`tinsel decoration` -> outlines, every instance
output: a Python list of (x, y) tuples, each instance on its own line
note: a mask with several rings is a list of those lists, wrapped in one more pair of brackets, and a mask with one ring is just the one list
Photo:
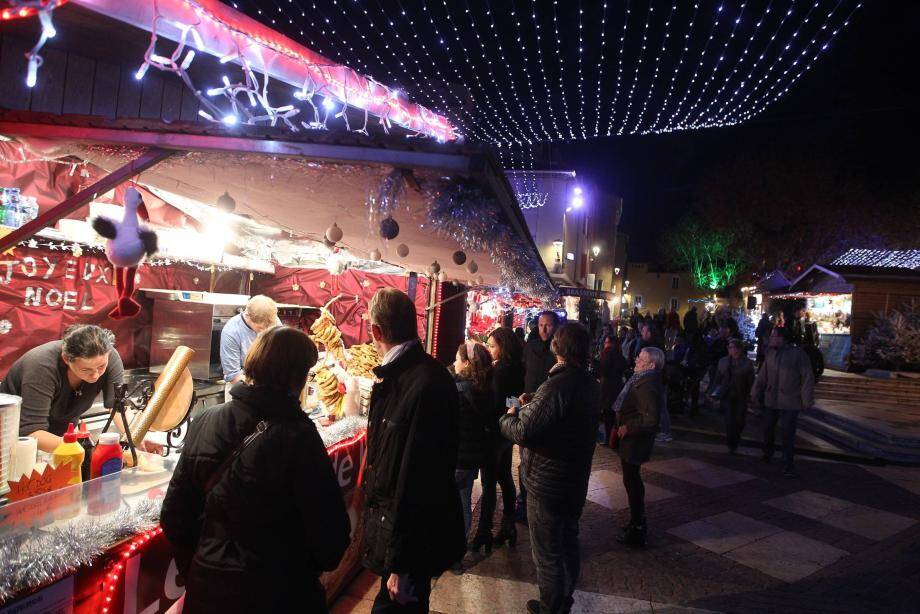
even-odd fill
[(426, 190), (429, 210), (428, 217), (430, 224), (440, 236), (450, 239), (461, 245), (468, 252), (486, 252), (499, 270), (502, 285), (511, 286), (534, 296), (546, 303), (554, 303), (557, 298), (556, 290), (548, 278), (544, 265), (530, 245), (510, 229), (510, 225), (499, 204), (471, 179), (452, 179), (442, 183), (433, 190)]
[(123, 507), (109, 516), (85, 516), (62, 526), (54, 526), (11, 537), (0, 544), (0, 603), (4, 603), (17, 595), (54, 582), (82, 567), (91, 565), (95, 559), (103, 554), (113, 545), (125, 539), (155, 526), (158, 520), (163, 499), (142, 501), (133, 507)]
[(319, 430), (324, 446), (328, 448), (335, 444), (353, 437), (366, 430), (368, 422), (367, 418), (363, 416), (357, 415), (355, 416), (347, 416), (330, 424), (330, 425)]
[(452, 255), (452, 260), (455, 265), (461, 266), (466, 262), (467, 258), (466, 254), (461, 250), (457, 250)]
[(406, 184), (406, 171), (402, 169), (397, 169), (393, 168), (381, 182), (378, 191), (376, 201), (376, 212), (389, 217), (398, 206), (405, 192)]

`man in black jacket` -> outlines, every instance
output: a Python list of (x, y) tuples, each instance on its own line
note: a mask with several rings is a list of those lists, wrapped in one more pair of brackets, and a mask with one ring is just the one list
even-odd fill
[[(528, 339), (524, 349), (524, 359), (525, 371), (524, 394), (533, 394), (543, 382), (547, 380), (550, 370), (556, 363), (556, 359), (551, 349), (551, 342), (559, 323), (559, 317), (554, 311), (544, 311), (539, 316), (538, 321), (537, 336), (531, 335)], [(527, 523), (527, 497), (526, 486), (523, 479), (522, 466), (519, 466), (518, 478), (519, 486), (515, 514), (517, 522)]]
[(548, 377), (549, 371), (556, 363), (556, 359), (551, 350), (550, 345), (554, 334), (559, 324), (559, 317), (554, 311), (545, 311), (539, 315), (538, 323), (537, 336), (531, 335), (524, 347), (525, 376), (524, 393), (534, 393), (537, 389)]
[(540, 601), (532, 600), (526, 604), (529, 613), (564, 613), (570, 611), (580, 568), (578, 537), (579, 522), (586, 498), (599, 415), (599, 392), (597, 383), (587, 370), (590, 348), (590, 336), (582, 325), (572, 322), (559, 327), (551, 344), (557, 361), (550, 371), (549, 379), (538, 389), (531, 400), (519, 410), (512, 408), (499, 420), (502, 434), (522, 447), (523, 478), (527, 487), (530, 538), (540, 589)]
[(454, 477), (458, 451), (458, 394), (452, 377), (444, 367), (424, 351), (418, 338), (415, 306), (405, 294), (393, 288), (384, 288), (377, 291), (369, 306), (371, 331), (383, 364), (373, 370), (380, 381), (374, 385), (369, 412), (367, 461), (364, 486), (366, 495), (364, 566), (381, 576), (381, 585), (372, 610), (375, 614), (395, 612), (427, 612), (432, 578), (440, 574), (462, 558), (466, 547), (462, 509)]

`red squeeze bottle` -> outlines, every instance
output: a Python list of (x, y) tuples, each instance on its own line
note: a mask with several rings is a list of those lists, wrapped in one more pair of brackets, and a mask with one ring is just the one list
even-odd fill
[(120, 443), (120, 435), (117, 433), (104, 433), (100, 435), (98, 444), (94, 450), (92, 455), (91, 466), (91, 474), (92, 478), (97, 478), (117, 472), (122, 470), (122, 449)]

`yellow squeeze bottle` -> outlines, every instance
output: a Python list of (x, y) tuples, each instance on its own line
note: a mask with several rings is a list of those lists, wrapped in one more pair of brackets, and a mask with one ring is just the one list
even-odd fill
[(82, 480), (81, 468), (85, 456), (85, 452), (83, 448), (77, 441), (77, 435), (75, 431), (74, 424), (70, 423), (67, 431), (63, 436), (63, 443), (54, 449), (52, 456), (52, 464), (56, 467), (66, 464), (69, 466), (69, 472), (71, 476), (68, 481), (68, 485), (80, 484)]

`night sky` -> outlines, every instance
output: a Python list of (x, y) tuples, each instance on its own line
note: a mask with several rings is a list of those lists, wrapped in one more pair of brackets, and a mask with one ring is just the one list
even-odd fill
[[(637, 260), (657, 259), (659, 238), (667, 226), (662, 220), (673, 221), (699, 201), (698, 189), (703, 178), (716, 176), (731, 161), (753, 155), (768, 157), (775, 164), (751, 180), (767, 181), (793, 158), (826, 159), (861, 182), (882, 209), (896, 207), (905, 225), (915, 228), (916, 246), (920, 244), (920, 163), (917, 86), (920, 2), (867, 2), (861, 14), (839, 40), (835, 49), (784, 99), (758, 119), (741, 126), (671, 134), (608, 138), (558, 147), (554, 157), (559, 165), (573, 167), (582, 175), (624, 198), (624, 216), (619, 229), (630, 234), (630, 259)], [(790, 187), (790, 201), (796, 198)]]

